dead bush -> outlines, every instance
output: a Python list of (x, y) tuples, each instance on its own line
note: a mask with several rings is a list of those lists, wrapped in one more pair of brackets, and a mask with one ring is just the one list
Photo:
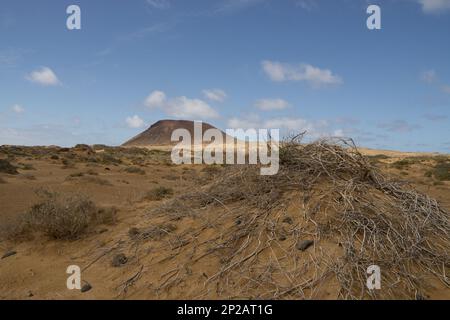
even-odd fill
[[(280, 169), (277, 175), (261, 177), (258, 166), (233, 166), (223, 170), (213, 182), (199, 187), (189, 193), (179, 195), (149, 211), (149, 216), (155, 216), (166, 221), (177, 221), (181, 219), (202, 219), (202, 223), (170, 238), (170, 247), (181, 249), (168, 253), (166, 259), (176, 259), (181, 264), (220, 257), (220, 264), (206, 280), (203, 288), (194, 294), (207, 297), (211, 289), (221, 293), (221, 297), (240, 297), (276, 299), (305, 299), (317, 297), (316, 292), (331, 281), (336, 287), (336, 297), (343, 299), (401, 299), (425, 296), (430, 279), (438, 280), (448, 288), (450, 267), (450, 214), (435, 200), (417, 191), (405, 182), (396, 180), (384, 173), (359, 152), (351, 139), (325, 139), (310, 143), (302, 143), (300, 135), (280, 144)], [(367, 268), (371, 265), (378, 265), (383, 271), (384, 289), (376, 291), (366, 290)], [(288, 202), (300, 207), (291, 218), (302, 223), (284, 226), (280, 219)], [(400, 169), (417, 164), (417, 159), (396, 163)], [(305, 241), (315, 244), (308, 249), (301, 244)], [(179, 278), (191, 276), (180, 271)], [(310, 252), (309, 256), (301, 253), (304, 248)], [(190, 255), (191, 251), (201, 253)]]
[[(80, 172), (79, 173), (75, 173), (70, 175), (65, 179), (68, 181), (80, 181), (85, 183), (89, 183), (96, 184), (104, 186), (112, 186), (111, 182), (105, 179), (98, 177), (94, 175), (90, 175), (86, 176), (85, 173), (84, 173)], [(90, 174), (88, 173), (86, 173), (86, 174)]]
[(109, 181), (105, 179), (99, 177), (93, 176), (86, 176), (82, 178), (82, 180), (88, 183), (99, 184), (97, 185), (108, 186), (112, 186), (112, 183)]
[(144, 197), (145, 200), (156, 201), (158, 201), (171, 196), (173, 195), (173, 189), (161, 186), (154, 188), (148, 192), (146, 194)]
[(8, 161), (4, 159), (0, 159), (0, 172), (10, 174), (18, 174), (17, 168), (14, 166)]
[(450, 181), (450, 162), (441, 162), (437, 164), (434, 169), (433, 174), (436, 179), (440, 181)]
[(205, 173), (205, 174), (214, 176), (222, 171), (222, 167), (221, 167), (218, 165), (208, 165), (202, 169), (201, 172)]
[(24, 170), (36, 170), (32, 164), (26, 163), (19, 163), (18, 166), (19, 164), (19, 169)]
[(42, 234), (50, 238), (55, 239), (71, 240), (76, 239), (85, 234), (93, 227), (102, 224), (111, 223), (115, 222), (116, 208), (107, 209), (99, 208), (90, 200), (85, 196), (80, 194), (70, 195), (62, 195), (55, 193), (45, 191), (40, 194), (44, 197), (43, 201), (35, 205), (27, 212), (22, 215), (14, 222), (3, 229), (3, 238), (15, 240), (23, 238), (28, 238), (35, 233)]
[(128, 173), (144, 175), (146, 174), (145, 170), (142, 169), (138, 167), (134, 166), (129, 166), (131, 167), (127, 167), (122, 170)]

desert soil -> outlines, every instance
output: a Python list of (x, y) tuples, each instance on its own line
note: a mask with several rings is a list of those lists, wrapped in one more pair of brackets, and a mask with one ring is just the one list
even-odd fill
[[(193, 265), (186, 273), (194, 274), (189, 282), (176, 282), (178, 266), (176, 261), (169, 264), (163, 262), (171, 251), (180, 249), (175, 243), (165, 243), (164, 237), (147, 240), (143, 245), (147, 255), (140, 257), (133, 256), (133, 247), (129, 245), (130, 229), (163, 223), (160, 217), (151, 215), (152, 210), (169, 199), (149, 200), (144, 196), (156, 187), (165, 187), (173, 190), (173, 196), (189, 192), (209, 183), (215, 179), (214, 170), (207, 170), (201, 165), (171, 166), (168, 153), (161, 151), (161, 147), (152, 155), (125, 156), (118, 162), (106, 159), (93, 161), (79, 161), (79, 157), (85, 157), (85, 149), (65, 151), (42, 148), (39, 153), (2, 151), (0, 158), (10, 159), (12, 164), (19, 168), (16, 175), (0, 173), (0, 225), (8, 225), (18, 216), (40, 201), (37, 190), (44, 189), (66, 194), (80, 193), (85, 194), (99, 207), (116, 207), (118, 211), (117, 222), (111, 225), (99, 225), (77, 240), (56, 240), (40, 235), (35, 235), (32, 240), (4, 240), (0, 242), (0, 256), (12, 250), (17, 253), (0, 260), (0, 299), (106, 299), (225, 298), (216, 292), (203, 296), (196, 296), (205, 279), (211, 276), (218, 267), (213, 260)], [(431, 159), (433, 155), (413, 154), (365, 150), (384, 171), (401, 179), (412, 183), (415, 188), (438, 200), (445, 209), (450, 210), (450, 182), (437, 180), (425, 174), (432, 166), (432, 160), (422, 159), (402, 167), (393, 165), (400, 160), (413, 157), (427, 157)], [(66, 270), (69, 265), (79, 265), (82, 269), (82, 281), (90, 284), (92, 289), (83, 293), (78, 290), (68, 290), (66, 286), (67, 275)], [(170, 223), (173, 229), (181, 233), (204, 222), (194, 216), (181, 219), (173, 219)], [(435, 299), (450, 299), (450, 290), (438, 285), (431, 285), (428, 296)], [(336, 299), (336, 291), (331, 281), (328, 287), (322, 289), (312, 298), (325, 299)], [(131, 258), (122, 266), (112, 267), (112, 259), (120, 252)], [(294, 214), (299, 208), (294, 204), (287, 204), (287, 210)], [(90, 156), (94, 157), (106, 152), (98, 147)], [(137, 172), (126, 172), (130, 165), (144, 170)]]

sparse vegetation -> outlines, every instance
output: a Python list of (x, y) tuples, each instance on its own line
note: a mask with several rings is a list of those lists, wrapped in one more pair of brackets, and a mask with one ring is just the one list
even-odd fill
[(396, 160), (393, 164), (392, 162), (392, 167), (393, 167), (399, 170), (403, 170), (408, 168), (409, 166), (413, 164), (413, 162), (408, 159), (402, 159), (397, 161)]
[(123, 171), (128, 173), (135, 174), (145, 175), (146, 174), (145, 170), (142, 169), (138, 167), (134, 166), (130, 166), (125, 168), (124, 167)]
[[(21, 172), (17, 178), (1, 173), (0, 183), (9, 183), (0, 187), (12, 195), (16, 183), (30, 190), (42, 182), (57, 186), (65, 176), (68, 181), (57, 190), (75, 190), (85, 188), (101, 201), (120, 204), (126, 211), (124, 224), (116, 229), (104, 226), (116, 222), (117, 208), (100, 208), (86, 196), (45, 193), (44, 198), (11, 224), (0, 223), (0, 241), (6, 238), (17, 241), (43, 236), (53, 239), (72, 240), (90, 235), (88, 239), (70, 245), (87, 264), (93, 261), (99, 265), (131, 266), (115, 279), (117, 286), (133, 275), (136, 266), (153, 272), (144, 272), (137, 289), (152, 284), (150, 289), (162, 297), (177, 298), (177, 294), (209, 298), (211, 292), (218, 293), (217, 297), (241, 297), (271, 299), (314, 299), (326, 289), (332, 297), (348, 299), (407, 298), (427, 297), (430, 278), (448, 284), (449, 214), (437, 201), (415, 190), (413, 184), (443, 200), (448, 190), (449, 157), (443, 156), (408, 156), (391, 165), (393, 158), (383, 155), (365, 157), (347, 140), (323, 140), (309, 144), (292, 140), (283, 144), (280, 151), (280, 172), (274, 176), (261, 176), (258, 166), (222, 165), (165, 167), (165, 161), (171, 166), (170, 153), (147, 149), (81, 145), (76, 148), (0, 147), (0, 155)], [(369, 291), (365, 285), (367, 265), (378, 264), (382, 269), (383, 283), (388, 283), (383, 290)], [(208, 265), (200, 286), (192, 286), (189, 292), (169, 290), (179, 283), (197, 281), (197, 265)], [(20, 160), (32, 164), (39, 170), (39, 183), (28, 182)], [(19, 259), (23, 248), (31, 250), (34, 243), (16, 247)], [(70, 167), (76, 164), (77, 169), (65, 171), (60, 169), (62, 160)], [(123, 230), (129, 230), (129, 236), (123, 237)], [(99, 187), (90, 183), (101, 185), (118, 187)], [(13, 200), (25, 198), (21, 194)], [(150, 164), (149, 169), (139, 166)]]
[(71, 240), (76, 239), (84, 234), (91, 228), (99, 224), (110, 223), (115, 222), (116, 209), (100, 209), (90, 200), (85, 196), (79, 194), (75, 195), (63, 196), (56, 193), (44, 192), (40, 194), (44, 197), (43, 201), (33, 206), (30, 210), (19, 217), (14, 223), (3, 229), (3, 237), (16, 240), (26, 236), (37, 233), (43, 234), (53, 239), (62, 239)]
[(221, 172), (222, 168), (221, 166), (217, 165), (206, 165), (201, 171), (204, 173), (208, 175), (215, 175)]
[(84, 176), (84, 173), (80, 172), (76, 172), (78, 173), (73, 173), (69, 175), (69, 178), (75, 178)]
[(377, 165), (382, 163), (382, 160), (386, 160), (391, 158), (390, 157), (386, 155), (380, 154), (376, 154), (378, 155), (370, 155), (366, 157), (370, 160), (370, 161), (372, 164)]
[(65, 158), (61, 161), (63, 165), (62, 168), (65, 169), (70, 169), (75, 168), (75, 164), (70, 160)]
[(146, 194), (144, 197), (145, 200), (156, 201), (163, 200), (161, 199), (167, 198), (173, 195), (173, 189), (161, 186), (154, 188), (148, 192)]
[(112, 184), (109, 180), (98, 177), (97, 173), (91, 170), (86, 171), (88, 172), (79, 172), (73, 173), (68, 176), (67, 176), (66, 180), (70, 181), (73, 180), (77, 181), (78, 180), (87, 183), (91, 183), (106, 186), (112, 186)]
[(434, 176), (437, 180), (442, 181), (450, 181), (450, 162), (440, 162), (434, 167), (433, 174)]
[(160, 240), (168, 235), (177, 229), (177, 226), (169, 223), (170, 224), (163, 224), (156, 226), (154, 226), (141, 230), (137, 228), (131, 228), (128, 233), (131, 239), (135, 241), (140, 240), (144, 240), (148, 239), (155, 240)]
[(33, 175), (29, 173), (24, 173), (26, 174), (22, 174), (22, 178), (23, 177), (28, 180), (36, 180), (36, 177)]
[(81, 179), (84, 181), (84, 182), (96, 184), (104, 186), (112, 186), (112, 183), (108, 180), (99, 177), (91, 176), (86, 176)]
[[(187, 249), (169, 253), (166, 258), (181, 264), (197, 262), (212, 254), (220, 258), (220, 265), (212, 275), (208, 274), (203, 287), (196, 292), (199, 296), (211, 290), (219, 290), (223, 296), (239, 296), (268, 299), (310, 299), (318, 289), (331, 282), (337, 285), (337, 298), (347, 299), (414, 298), (424, 295), (427, 285), (425, 277), (434, 277), (448, 284), (447, 271), (450, 266), (448, 254), (450, 250), (450, 215), (438, 202), (401, 181), (395, 181), (370, 163), (356, 148), (351, 140), (322, 140), (307, 144), (300, 143), (300, 136), (284, 143), (280, 149), (280, 170), (276, 176), (261, 176), (257, 166), (232, 166), (210, 184), (176, 197), (151, 210), (151, 214), (172, 221), (184, 219), (200, 219), (205, 222), (193, 227), (180, 241), (180, 235), (173, 235), (168, 241)], [(391, 284), (383, 290), (366, 290), (366, 268), (374, 263), (383, 269), (383, 282)], [(301, 206), (292, 228), (279, 223), (282, 214), (286, 209), (286, 202)], [(314, 241), (309, 254), (299, 253), (299, 244)], [(189, 274), (178, 268), (177, 278), (188, 278)], [(397, 165), (403, 169), (414, 162), (400, 161)], [(207, 239), (203, 246), (196, 239)], [(190, 252), (199, 253), (193, 259)], [(213, 228), (221, 232), (208, 232)]]
[(17, 168), (14, 166), (8, 161), (4, 159), (0, 159), (0, 172), (13, 175), (18, 174)]
[(19, 169), (24, 170), (36, 170), (32, 164), (24, 163), (19, 163), (18, 166), (19, 164)]

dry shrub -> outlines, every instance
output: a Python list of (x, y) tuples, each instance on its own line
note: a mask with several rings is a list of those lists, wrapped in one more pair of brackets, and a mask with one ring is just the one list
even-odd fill
[(32, 164), (24, 163), (20, 163), (18, 164), (20, 169), (23, 170), (36, 170)]
[(439, 163), (434, 167), (433, 174), (436, 179), (440, 181), (450, 181), (450, 162), (443, 162)]
[(14, 174), (12, 175), (18, 174), (17, 168), (10, 163), (9, 161), (4, 159), (0, 159), (0, 172), (8, 174)]
[(83, 177), (82, 180), (88, 183), (99, 184), (97, 185), (107, 186), (111, 186), (113, 185), (110, 181), (99, 177), (91, 176), (85, 176), (87, 177)]
[(156, 187), (146, 193), (143, 200), (158, 201), (171, 196), (173, 195), (173, 189), (161, 186), (157, 187)]
[(134, 166), (129, 166), (131, 167), (127, 167), (122, 170), (128, 173), (144, 175), (146, 174), (145, 170), (142, 169), (138, 167)]
[[(194, 192), (178, 196), (148, 213), (158, 219), (178, 220), (187, 217), (199, 218), (203, 222), (168, 241), (172, 244), (182, 238), (183, 248), (171, 253), (162, 261), (174, 259), (178, 265), (192, 265), (211, 256), (220, 257), (220, 265), (195, 294), (209, 297), (209, 292), (216, 292), (222, 297), (276, 299), (298, 299), (313, 298), (326, 284), (336, 288), (336, 296), (343, 299), (386, 298), (425, 298), (430, 279), (440, 280), (444, 286), (450, 287), (450, 214), (434, 200), (404, 183), (391, 180), (359, 152), (351, 140), (324, 140), (302, 145), (299, 136), (283, 143), (280, 148), (280, 172), (273, 176), (261, 176), (257, 166), (230, 166), (211, 184), (200, 187)], [(368, 290), (366, 286), (367, 268), (372, 265), (381, 266), (383, 290)], [(291, 226), (281, 219), (287, 203), (295, 203), (300, 209)], [(314, 240), (314, 247), (303, 253), (298, 252), (297, 243)], [(188, 281), (190, 275), (179, 268), (176, 281)], [(159, 291), (167, 287), (167, 283), (162, 283)], [(198, 252), (193, 257), (189, 252)], [(213, 227), (214, 233), (208, 232)]]
[(117, 215), (118, 209), (115, 207), (109, 207), (107, 208), (99, 208), (91, 218), (93, 225), (107, 224), (108, 225), (115, 224), (117, 221)]
[(80, 173), (76, 173), (72, 174), (67, 177), (66, 178), (67, 181), (72, 181), (72, 180), (76, 181), (80, 181), (84, 183), (90, 183), (105, 186), (111, 186), (113, 185), (109, 180), (101, 178), (91, 174), (92, 175), (85, 176), (85, 174), (81, 172)]
[(90, 200), (86, 196), (78, 194), (74, 195), (62, 195), (55, 193), (44, 191), (40, 195), (44, 197), (43, 201), (35, 205), (27, 212), (22, 215), (15, 221), (3, 230), (3, 236), (9, 239), (19, 240), (17, 239), (29, 237), (33, 234), (38, 233), (43, 234), (53, 239), (60, 239), (71, 240), (76, 239), (89, 231), (89, 229), (100, 224), (111, 223), (115, 222), (116, 209), (112, 208), (106, 209), (100, 209)]
[(177, 228), (175, 225), (171, 224), (161, 224), (163, 225), (153, 226), (145, 229), (131, 228), (128, 233), (131, 239), (136, 241), (137, 240), (144, 240), (148, 239), (155, 240), (160, 240), (171, 233), (175, 231)]
[(215, 175), (221, 172), (223, 168), (218, 165), (207, 165), (200, 171), (208, 175)]
[(68, 159), (65, 158), (61, 160), (62, 165), (63, 164), (62, 168), (65, 169), (70, 169), (75, 168), (75, 163), (72, 161)]

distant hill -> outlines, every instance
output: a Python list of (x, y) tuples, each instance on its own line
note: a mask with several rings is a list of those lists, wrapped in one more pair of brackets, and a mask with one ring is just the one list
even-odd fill
[[(177, 129), (185, 129), (189, 131), (193, 140), (194, 134), (194, 122), (186, 120), (161, 120), (151, 125), (151, 127), (134, 137), (123, 144), (123, 146), (139, 146), (162, 145), (170, 145), (174, 143), (171, 139), (172, 132)], [(217, 129), (217, 128), (207, 123), (203, 122), (202, 127), (202, 134), (209, 129)], [(225, 140), (226, 134), (221, 131)]]

